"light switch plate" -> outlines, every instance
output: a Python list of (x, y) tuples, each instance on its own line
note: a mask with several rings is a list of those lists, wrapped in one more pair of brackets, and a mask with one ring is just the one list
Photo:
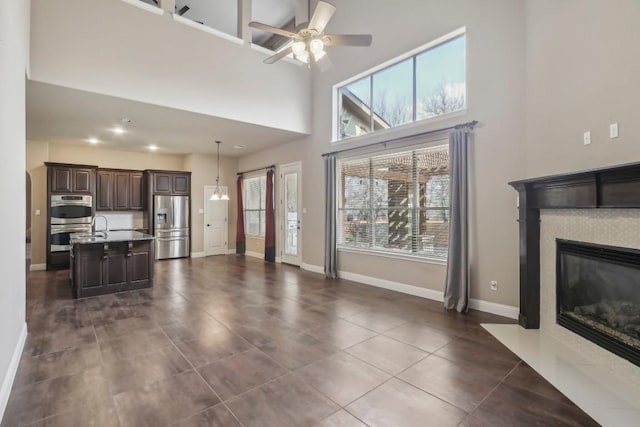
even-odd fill
[(611, 139), (616, 138), (619, 136), (618, 129), (618, 123), (612, 123), (611, 125), (610, 123), (609, 135)]
[(584, 145), (590, 145), (591, 143), (591, 132), (589, 131), (585, 131), (583, 135), (583, 139)]
[(204, 212), (204, 210), (202, 209), (198, 209), (198, 213), (201, 214), (205, 213)]
[(35, 211), (35, 215), (38, 216), (42, 215), (41, 214), (41, 210), (40, 209), (36, 209)]

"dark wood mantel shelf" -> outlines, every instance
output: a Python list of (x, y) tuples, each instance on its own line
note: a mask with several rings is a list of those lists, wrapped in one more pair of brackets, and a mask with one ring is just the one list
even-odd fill
[(607, 208), (640, 208), (640, 162), (575, 172), (516, 181), (508, 183), (519, 192), (520, 275), (520, 305), (519, 324), (526, 329), (538, 329), (540, 324), (540, 209), (584, 209)]

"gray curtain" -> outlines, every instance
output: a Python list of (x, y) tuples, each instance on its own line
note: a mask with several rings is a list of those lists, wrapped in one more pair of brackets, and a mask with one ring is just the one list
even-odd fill
[(468, 219), (468, 163), (467, 144), (469, 127), (453, 129), (449, 134), (450, 176), (450, 208), (449, 241), (446, 281), (444, 295), (444, 308), (449, 309), (454, 309), (461, 313), (468, 311), (469, 293), (469, 270), (468, 247), (469, 242)]
[(326, 277), (334, 279), (338, 277), (337, 260), (336, 222), (336, 154), (329, 154), (324, 157), (325, 181), (325, 264), (324, 269)]

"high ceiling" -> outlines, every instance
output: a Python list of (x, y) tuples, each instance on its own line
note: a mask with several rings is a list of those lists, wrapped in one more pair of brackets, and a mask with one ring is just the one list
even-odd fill
[[(216, 150), (215, 140), (221, 140), (221, 155), (238, 157), (273, 146), (302, 138), (302, 134), (215, 117), (104, 95), (36, 82), (30, 80), (27, 85), (27, 139), (69, 144), (88, 145), (88, 138), (93, 137), (98, 139), (103, 148), (132, 151), (148, 151), (148, 145), (158, 145), (158, 153), (177, 154), (200, 153), (214, 154)], [(120, 125), (126, 132), (122, 135), (117, 135), (111, 130)], [(131, 119), (131, 124), (123, 123), (122, 118)], [(233, 145), (244, 145), (244, 149), (236, 149)]]

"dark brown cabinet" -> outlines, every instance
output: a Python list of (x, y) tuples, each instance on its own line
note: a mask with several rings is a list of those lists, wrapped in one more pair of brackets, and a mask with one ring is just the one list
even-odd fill
[(50, 163), (45, 163), (48, 168), (50, 191), (51, 194), (65, 194), (76, 193), (93, 194), (94, 188), (95, 167), (79, 165), (73, 165)]
[(140, 171), (98, 169), (98, 176), (97, 201), (97, 210), (110, 210), (119, 211), (144, 210), (144, 201), (143, 192), (144, 186), (142, 185), (143, 173)]
[(190, 195), (190, 178), (191, 174), (188, 172), (153, 171), (148, 171), (152, 185), (152, 195)]
[(130, 174), (130, 202), (129, 206), (131, 210), (144, 210), (144, 200), (143, 193), (144, 189), (143, 182), (143, 176), (142, 172), (135, 172)]
[(141, 241), (129, 241), (94, 244), (80, 244), (74, 245), (71, 256), (71, 275), (73, 291), (76, 298), (86, 297), (142, 288), (151, 287), (153, 283), (153, 240), (143, 240)]
[(112, 180), (113, 182), (113, 172), (109, 171), (102, 170), (98, 170), (97, 175), (97, 187), (96, 210), (111, 210), (113, 205), (112, 196), (113, 198)]
[(173, 195), (190, 195), (190, 176), (185, 174), (174, 174), (173, 177)]
[(172, 193), (172, 175), (163, 173), (154, 173), (153, 176), (154, 190), (154, 194), (166, 194), (168, 195)]

